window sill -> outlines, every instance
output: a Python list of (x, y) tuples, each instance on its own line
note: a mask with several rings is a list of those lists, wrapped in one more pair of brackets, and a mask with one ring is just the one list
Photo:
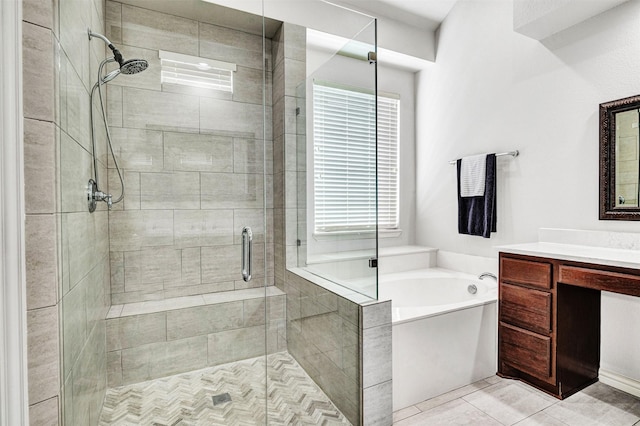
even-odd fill
[[(347, 231), (325, 232), (316, 232), (312, 234), (313, 238), (318, 241), (339, 240), (368, 239), (375, 239), (376, 235), (376, 231), (373, 230), (369, 231)], [(398, 228), (396, 229), (386, 229), (378, 231), (378, 238), (397, 238), (402, 234), (402, 230)]]

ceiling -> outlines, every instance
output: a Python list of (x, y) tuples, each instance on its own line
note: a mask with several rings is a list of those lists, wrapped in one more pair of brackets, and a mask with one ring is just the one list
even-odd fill
[[(450, 11), (457, 0), (322, 0), (364, 12), (375, 17), (385, 17), (428, 31), (435, 31)], [(118, 0), (123, 3), (184, 17), (239, 29), (255, 34), (261, 34), (262, 28), (262, 22), (260, 17), (219, 5), (215, 4), (216, 0)], [(278, 20), (265, 19), (267, 37), (272, 37), (279, 26)], [(277, 2), (281, 0), (264, 0)]]
[(348, 7), (350, 6), (358, 10), (369, 13), (377, 17), (382, 16), (403, 22), (419, 28), (434, 31), (445, 18), (453, 7), (457, 0), (327, 0), (327, 1)]

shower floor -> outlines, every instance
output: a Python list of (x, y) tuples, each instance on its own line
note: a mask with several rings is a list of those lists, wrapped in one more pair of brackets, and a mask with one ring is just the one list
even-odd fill
[[(222, 425), (232, 426), (265, 424), (265, 390), (264, 386), (265, 366), (265, 356), (219, 366), (107, 390), (99, 425), (104, 426), (113, 425), (188, 426)], [(286, 352), (267, 355), (268, 397), (267, 413), (269, 425), (351, 425), (323, 392), (292, 357)], [(212, 396), (228, 393), (232, 401), (213, 405)]]

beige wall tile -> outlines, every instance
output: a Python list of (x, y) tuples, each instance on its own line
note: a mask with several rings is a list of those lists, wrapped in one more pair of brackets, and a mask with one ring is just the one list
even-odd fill
[(254, 327), (249, 327), (215, 333), (208, 335), (208, 365), (218, 365), (230, 362), (259, 356), (265, 354), (265, 326), (258, 326)]
[[(155, 129), (173, 131), (197, 132), (200, 125), (199, 99), (194, 96), (130, 88), (123, 88), (123, 98), (122, 111), (123, 123), (124, 127)], [(208, 111), (209, 115), (214, 111)]]
[(24, 117), (47, 121), (54, 121), (54, 87), (53, 38), (51, 30), (29, 23), (23, 23), (23, 107)]
[(371, 304), (361, 307), (362, 312), (360, 316), (360, 320), (361, 322), (360, 327), (364, 329), (378, 326), (391, 324), (391, 301), (385, 301), (377, 303)]
[[(66, 117), (66, 123), (63, 123), (62, 130), (66, 131), (74, 140), (85, 148), (88, 152), (92, 152), (90, 132), (90, 116), (89, 111), (90, 103), (89, 94), (80, 76), (72, 66), (67, 66), (66, 71), (66, 89), (65, 93)], [(99, 159), (103, 160), (106, 153), (105, 147), (100, 144), (96, 144), (96, 150)], [(96, 116), (96, 130), (100, 125), (100, 119)]]
[(284, 57), (294, 59), (300, 61), (306, 61), (306, 29), (305, 27), (289, 23), (283, 23), (284, 39)]
[[(264, 72), (262, 68), (251, 68), (242, 66), (238, 66), (233, 78), (234, 82), (233, 93), (233, 100), (237, 102), (252, 103), (262, 105), (264, 101), (267, 105), (271, 105), (271, 88), (268, 83), (263, 89), (263, 74)], [(270, 73), (267, 73), (271, 79)]]
[(220, 282), (222, 283), (217, 283), (194, 285), (186, 285), (166, 289), (163, 294), (165, 298), (170, 298), (197, 295), (206, 295), (210, 293), (223, 292), (227, 292), (234, 289), (234, 286), (232, 282)]
[(87, 325), (86, 329), (89, 334), (94, 327), (99, 326), (99, 322), (103, 321), (110, 307), (109, 276), (109, 255), (105, 254), (79, 285), (85, 285)]
[(126, 252), (124, 256), (125, 272), (125, 292), (147, 291), (151, 292), (164, 289), (164, 283), (172, 283), (181, 281), (181, 251), (176, 249), (172, 246), (160, 247), (154, 247), (144, 248), (138, 251)]
[(109, 232), (111, 245), (111, 249), (115, 251), (128, 251), (137, 250), (142, 247), (172, 245), (173, 243), (173, 211), (169, 210), (139, 211), (133, 210), (131, 211), (113, 211), (110, 213)]
[(56, 216), (52, 215), (27, 215), (25, 224), (26, 238), (25, 244), (26, 266), (27, 304), (28, 309), (33, 309), (55, 305), (57, 301), (58, 280), (58, 262), (56, 237), (57, 233)]
[(247, 300), (243, 301), (243, 305), (244, 317), (243, 323), (244, 327), (249, 327), (259, 325), (264, 325), (266, 322), (266, 302), (264, 298), (260, 299), (255, 299)]
[(195, 247), (193, 248), (186, 248), (182, 250), (182, 256), (181, 275), (180, 286), (191, 286), (201, 284), (201, 251), (200, 247)]
[[(274, 116), (278, 104), (281, 104), (284, 96), (284, 87), (285, 83), (284, 79), (285, 77), (284, 70), (284, 61), (282, 60), (279, 62), (277, 62), (273, 70), (273, 82), (272, 80), (273, 88), (273, 98)], [(277, 127), (277, 124), (274, 124), (274, 132)], [(280, 117), (282, 117), (283, 111), (280, 111)], [(282, 134), (280, 133), (273, 133), (275, 135)]]
[(59, 423), (59, 401), (58, 397), (54, 397), (30, 406), (29, 409), (29, 421), (30, 426), (57, 426)]
[(65, 296), (62, 301), (63, 329), (63, 353), (64, 357), (63, 370), (66, 378), (71, 372), (73, 366), (77, 360), (85, 344), (87, 336), (86, 323), (87, 325), (85, 286), (78, 285), (70, 291)]
[(38, 190), (25, 190), (25, 207), (26, 213), (54, 213), (56, 209), (57, 175), (56, 170), (56, 142), (55, 127), (53, 123), (29, 119), (24, 119), (24, 175), (26, 188), (38, 188)]
[(363, 372), (362, 383), (364, 388), (388, 381), (392, 380), (392, 368), (391, 355), (392, 343), (391, 334), (392, 336), (391, 324), (364, 329), (362, 335), (362, 368)]
[(27, 311), (28, 365), (29, 395), (29, 403), (34, 404), (48, 399), (58, 395), (60, 386), (59, 371), (60, 359), (58, 325), (58, 306), (54, 306), (45, 308)]
[[(89, 87), (89, 45), (90, 43), (87, 36), (87, 30), (91, 25), (91, 2), (84, 0), (68, 0), (60, 2), (60, 42), (72, 65), (85, 87)], [(97, 40), (93, 43), (101, 42)]]
[[(90, 27), (93, 32), (97, 32), (104, 35), (105, 33), (105, 16), (104, 12), (105, 6), (105, 0), (89, 0), (90, 16)], [(90, 73), (91, 80), (96, 77), (99, 60), (104, 59), (105, 45), (97, 42), (98, 40), (95, 42), (90, 43), (90, 55), (93, 55), (95, 59), (92, 62), (92, 72), (95, 68), (95, 72)]]
[(106, 235), (109, 229), (107, 212), (103, 210), (91, 214), (87, 211), (82, 213), (66, 213), (62, 215), (63, 270), (68, 275), (71, 288), (84, 277), (108, 251), (109, 243)]
[(162, 291), (148, 292), (150, 291), (137, 291), (139, 292), (112, 293), (111, 298), (113, 304), (120, 304), (140, 302), (147, 301), (162, 300), (164, 297), (164, 292)]
[(113, 43), (121, 43), (122, 39), (122, 3), (111, 1), (106, 1), (105, 27), (106, 37)]
[(188, 171), (221, 172), (232, 172), (234, 161), (234, 144), (232, 138), (220, 136), (197, 134), (164, 132), (164, 148), (165, 170)]
[(284, 31), (282, 26), (280, 26), (272, 38), (271, 51), (273, 61), (274, 69), (284, 58), (284, 44), (283, 33)]
[(363, 424), (372, 425), (387, 425), (392, 424), (393, 409), (392, 398), (392, 380), (370, 387), (364, 389), (363, 394), (362, 408), (363, 412)]
[[(92, 167), (93, 168), (91, 153), (87, 151), (68, 135), (63, 131), (61, 133), (60, 148), (60, 175), (61, 185), (60, 189), (61, 195), (61, 208), (63, 212), (88, 212), (87, 207), (87, 194), (88, 180), (93, 177)], [(99, 176), (100, 190), (107, 191), (106, 182), (107, 176), (103, 174)]]
[(267, 138), (271, 140), (271, 129), (270, 118), (271, 108), (267, 108), (268, 116), (268, 120), (263, 127), (263, 121), (264, 113), (262, 105), (236, 102), (204, 97), (200, 99), (199, 123), (200, 129), (204, 132), (217, 132), (231, 136), (258, 139), (263, 139), (266, 127)]
[(122, 385), (122, 368), (121, 351), (115, 351), (111, 352), (107, 352), (107, 383), (108, 387), (117, 387)]
[[(142, 129), (116, 128), (110, 129), (113, 147), (119, 167), (129, 172), (133, 171), (140, 172), (158, 172), (163, 170), (163, 145), (162, 132)], [(112, 157), (109, 154), (108, 159), (110, 169), (115, 167)]]
[(122, 350), (122, 362), (123, 384), (128, 384), (179, 373), (204, 368), (207, 364), (207, 335), (199, 336), (161, 343), (153, 343), (133, 348)]
[(200, 56), (213, 59), (235, 63), (235, 64), (259, 70), (263, 69), (262, 37), (244, 32), (231, 29), (215, 25), (200, 23)]
[(57, 7), (57, 2), (53, 0), (23, 0), (23, 20), (30, 23), (53, 30), (54, 28), (54, 7)]
[[(285, 96), (290, 96), (295, 97), (297, 94), (299, 84), (300, 85), (306, 80), (306, 62), (290, 58), (284, 58), (285, 70)], [(286, 132), (290, 132), (288, 128)]]
[[(124, 186), (124, 196), (123, 200), (112, 205), (112, 211), (131, 210), (140, 210), (140, 173), (121, 170), (123, 174)], [(115, 169), (108, 169), (108, 173), (109, 183), (108, 187), (109, 193), (113, 195), (113, 199), (115, 202), (122, 192), (122, 184), (119, 175)]]
[(196, 209), (200, 208), (200, 175), (196, 172), (175, 172), (171, 173), (140, 173), (141, 202), (141, 209), (145, 210), (160, 209)]
[(264, 165), (265, 153), (267, 158), (267, 172), (272, 170), (272, 151), (273, 142), (269, 141), (263, 144), (263, 140), (258, 139), (234, 138), (233, 149), (233, 159), (234, 157), (233, 170), (236, 173), (263, 173), (265, 164)]
[(87, 341), (73, 369), (73, 380), (71, 388), (71, 399), (73, 406), (73, 424), (97, 424), (102, 401), (104, 397), (104, 383), (106, 383), (106, 356), (104, 326), (94, 328)]
[(123, 87), (115, 85), (106, 85), (107, 101), (106, 100), (107, 109), (107, 117), (110, 128), (111, 131), (114, 127), (123, 127)]
[(240, 208), (244, 209), (253, 208), (262, 208), (263, 204), (264, 176), (256, 174), (240, 174), (218, 173), (201, 173), (201, 208), (208, 209)]
[(228, 281), (232, 281), (241, 277), (240, 273), (241, 267), (241, 253), (239, 245), (224, 245), (226, 246), (206, 247), (202, 247), (201, 251), (202, 273), (202, 279), (203, 283), (221, 282)]
[(243, 306), (242, 302), (231, 302), (171, 311), (167, 312), (167, 340), (174, 340), (187, 337), (205, 335), (214, 332), (242, 327), (243, 321)]
[(156, 342), (161, 342), (166, 341), (166, 312), (110, 319), (106, 321), (107, 343), (107, 350), (110, 352)]
[(192, 20), (127, 5), (122, 5), (122, 40), (124, 44), (152, 49), (159, 49), (191, 55), (198, 55), (198, 23)]
[(269, 321), (274, 321), (286, 319), (286, 295), (282, 295), (278, 296), (272, 296), (267, 298), (267, 317)]
[(180, 211), (176, 210), (174, 214), (175, 241), (176, 247), (190, 247), (220, 245), (227, 245), (233, 243), (234, 223), (233, 210), (226, 209), (224, 210), (186, 210)]
[(110, 252), (110, 261), (111, 283), (111, 292), (116, 293), (123, 292), (125, 283), (124, 268), (124, 252)]

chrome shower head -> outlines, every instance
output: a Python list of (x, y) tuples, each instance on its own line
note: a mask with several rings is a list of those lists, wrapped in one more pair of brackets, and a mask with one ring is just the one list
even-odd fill
[(131, 59), (123, 62), (120, 66), (120, 71), (124, 74), (130, 75), (132, 74), (136, 74), (145, 70), (148, 66), (148, 61), (141, 59)]
[(114, 61), (118, 63), (120, 67), (103, 77), (101, 81), (102, 84), (109, 82), (119, 75), (120, 73), (129, 75), (136, 74), (145, 70), (148, 66), (148, 61), (141, 59), (133, 59), (125, 61), (121, 53), (106, 37), (100, 34), (94, 33), (89, 29), (88, 30), (89, 39), (96, 37), (105, 42), (112, 51), (114, 55), (113, 59), (109, 59), (109, 61)]

